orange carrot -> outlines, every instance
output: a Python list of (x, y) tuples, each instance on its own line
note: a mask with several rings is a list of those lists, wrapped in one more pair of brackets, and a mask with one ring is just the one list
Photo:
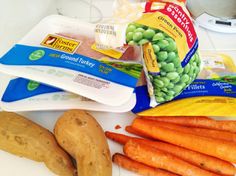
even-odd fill
[(231, 132), (218, 130), (210, 129), (199, 128), (189, 127), (189, 131), (190, 130), (196, 134), (200, 134), (198, 135), (212, 138), (219, 139), (227, 141), (236, 142), (236, 133), (233, 133)]
[(218, 120), (209, 119), (205, 117), (175, 117), (168, 116), (164, 117), (140, 117), (143, 119), (148, 119), (157, 121), (162, 122), (166, 122), (173, 123), (185, 126), (195, 127), (199, 127), (203, 128), (220, 130), (234, 132), (236, 132), (236, 121), (231, 120), (231, 121), (226, 120), (216, 121)]
[[(174, 130), (178, 131), (192, 134), (206, 137), (223, 140), (227, 141), (236, 142), (236, 133), (234, 133), (226, 131), (217, 130), (211, 129), (199, 128), (189, 127), (178, 125), (174, 123), (164, 122), (158, 122), (158, 123), (160, 126), (168, 128)], [(155, 121), (151, 120), (151, 121), (155, 122), (157, 121), (153, 120)], [(135, 133), (140, 133), (141, 135), (141, 132), (137, 132)], [(134, 128), (133, 131), (135, 131)]]
[(132, 134), (134, 134), (141, 137), (146, 138), (150, 138), (148, 136), (144, 136), (146, 135), (141, 133), (140, 132), (133, 129), (132, 126), (126, 126), (125, 129), (126, 131)]
[(105, 133), (106, 137), (114, 141), (124, 145), (127, 141), (131, 139), (132, 137), (127, 136), (125, 135), (112, 132), (106, 131)]
[(132, 171), (144, 176), (177, 176), (177, 175), (170, 172), (155, 168), (145, 165), (136, 161), (132, 160), (125, 156), (121, 154), (117, 153), (115, 154), (114, 154), (112, 158), (113, 162), (117, 164), (117, 165), (122, 167), (130, 171)]
[(170, 118), (188, 118), (203, 119), (212, 119), (206, 116), (140, 116), (140, 118), (167, 118), (165, 117)]
[(121, 144), (125, 144), (127, 142), (132, 139), (134, 141), (145, 144), (152, 147), (171, 154), (184, 160), (203, 169), (220, 174), (227, 175), (232, 175), (236, 174), (236, 169), (233, 164), (230, 163), (214, 157), (190, 150), (170, 144), (162, 142), (157, 141), (153, 141), (139, 138), (132, 137), (121, 134), (110, 132), (106, 132), (106, 136), (110, 139), (111, 139)]
[(190, 163), (191, 164), (198, 166), (198, 167), (218, 174), (229, 175), (235, 175), (236, 173), (236, 169), (232, 163), (207, 155), (194, 151), (187, 149), (174, 145), (168, 143), (151, 141), (146, 141), (142, 140), (144, 141), (139, 141), (141, 142), (155, 148), (171, 154)]
[(125, 144), (124, 149), (124, 153), (130, 158), (134, 160), (150, 166), (153, 167), (163, 169), (184, 176), (220, 176), (217, 174), (212, 173), (190, 164), (189, 163), (174, 156), (170, 154), (154, 148), (142, 143), (137, 142), (137, 141), (130, 140)]
[(236, 143), (221, 140), (204, 137), (178, 131), (163, 127), (157, 122), (155, 122), (148, 120), (137, 118), (133, 121), (132, 127), (134, 128), (134, 129), (139, 131), (148, 135), (153, 138), (161, 140), (186, 148), (196, 151), (228, 161), (234, 163), (236, 163)]

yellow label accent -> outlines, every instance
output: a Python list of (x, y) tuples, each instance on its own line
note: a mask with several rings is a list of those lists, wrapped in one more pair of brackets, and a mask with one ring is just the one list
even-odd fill
[[(96, 44), (93, 44), (91, 47), (92, 49), (99, 52), (103, 54), (111, 57), (116, 59), (120, 59), (122, 56), (124, 52), (116, 50), (114, 49), (100, 49), (96, 47)], [(125, 52), (126, 48), (124, 48), (124, 50)]]
[(234, 98), (225, 97), (221, 97), (213, 96), (215, 97), (206, 96), (204, 97), (195, 97), (184, 99), (178, 100), (163, 104), (151, 109), (150, 109), (137, 114), (140, 116), (197, 116), (195, 115), (202, 116), (208, 116), (229, 117), (235, 117), (236, 115), (236, 99)]
[(42, 43), (41, 41), (41, 45), (51, 48), (61, 51), (63, 51), (69, 53), (74, 53), (81, 43), (81, 41), (79, 41), (63, 37), (55, 35), (49, 34), (43, 41)]
[(180, 60), (181, 61), (182, 61), (186, 55), (188, 53), (189, 49), (187, 42), (187, 39), (183, 31), (167, 16), (157, 11), (158, 12), (153, 13), (149, 13), (143, 14), (143, 15), (140, 19), (136, 21), (136, 23), (144, 25), (161, 30), (167, 34), (172, 38), (175, 40), (178, 49), (178, 53)]
[(152, 73), (156, 73), (160, 72), (160, 69), (159, 69), (157, 61), (156, 56), (153, 49), (152, 45), (150, 42), (143, 45), (143, 51), (145, 64), (147, 68), (148, 71)]

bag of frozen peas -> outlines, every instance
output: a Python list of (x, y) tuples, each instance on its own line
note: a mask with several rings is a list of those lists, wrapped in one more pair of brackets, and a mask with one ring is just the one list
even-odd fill
[(117, 0), (114, 6), (115, 8), (113, 17), (110, 21), (106, 21), (96, 26), (96, 30), (95, 37), (97, 45), (101, 47), (110, 48), (116, 47), (119, 45), (127, 44), (133, 46), (141, 46), (143, 51), (143, 59), (144, 69), (146, 76), (149, 95), (151, 99), (150, 104), (153, 107), (159, 104), (172, 100), (177, 96), (190, 84), (195, 80), (200, 70), (200, 63), (201, 63), (198, 51), (198, 39), (190, 16), (184, 4), (176, 1), (164, 0), (157, 2), (135, 3), (130, 3), (125, 0)]

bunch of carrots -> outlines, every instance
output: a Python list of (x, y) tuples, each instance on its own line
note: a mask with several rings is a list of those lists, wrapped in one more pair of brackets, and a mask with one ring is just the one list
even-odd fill
[(123, 145), (124, 154), (117, 153), (113, 155), (113, 162), (126, 169), (137, 173), (144, 176), (175, 176), (179, 175), (186, 176), (232, 176), (236, 174), (236, 169), (232, 163), (236, 163), (236, 121), (219, 121), (206, 117), (200, 117), (138, 117), (134, 119), (131, 126), (126, 126), (126, 131), (140, 137), (134, 137), (112, 132), (105, 132), (106, 136), (110, 139)]

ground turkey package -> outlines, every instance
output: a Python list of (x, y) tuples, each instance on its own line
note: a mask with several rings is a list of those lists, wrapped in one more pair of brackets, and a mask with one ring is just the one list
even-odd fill
[(118, 48), (102, 50), (96, 47), (94, 36), (95, 25), (79, 21), (78, 19), (73, 19), (58, 15), (54, 15), (45, 18), (37, 25), (18, 43), (0, 59), (0, 71), (15, 76), (32, 80), (62, 89), (85, 97), (110, 106), (119, 106), (128, 102), (133, 95), (134, 89), (140, 76), (143, 67), (141, 63), (142, 52), (139, 46), (123, 46)]
[(136, 101), (136, 95), (134, 92), (130, 99), (130, 100), (123, 104), (119, 106), (111, 106), (100, 103), (73, 93), (67, 92), (55, 87), (45, 85), (34, 81), (21, 78), (14, 78), (6, 76), (7, 75), (0, 74), (1, 85), (0, 88), (0, 96), (1, 98), (0, 103), (0, 107), (5, 111), (17, 112), (24, 111), (38, 111), (59, 110), (80, 109), (96, 111), (112, 112), (116, 112), (118, 113), (130, 111), (135, 105)]
[(96, 42), (101, 48), (105, 48), (122, 46), (124, 43), (130, 46), (142, 46), (143, 52), (143, 57), (144, 69), (147, 80), (148, 90), (151, 100), (150, 104), (152, 107), (164, 102), (170, 101), (180, 94), (185, 88), (195, 80), (200, 70), (200, 58), (197, 50), (198, 48), (198, 39), (190, 17), (183, 3), (175, 1), (162, 0), (157, 2), (137, 3), (130, 3), (125, 0), (116, 0), (114, 7), (114, 16), (110, 21), (106, 21), (96, 26), (96, 32), (95, 36)]

